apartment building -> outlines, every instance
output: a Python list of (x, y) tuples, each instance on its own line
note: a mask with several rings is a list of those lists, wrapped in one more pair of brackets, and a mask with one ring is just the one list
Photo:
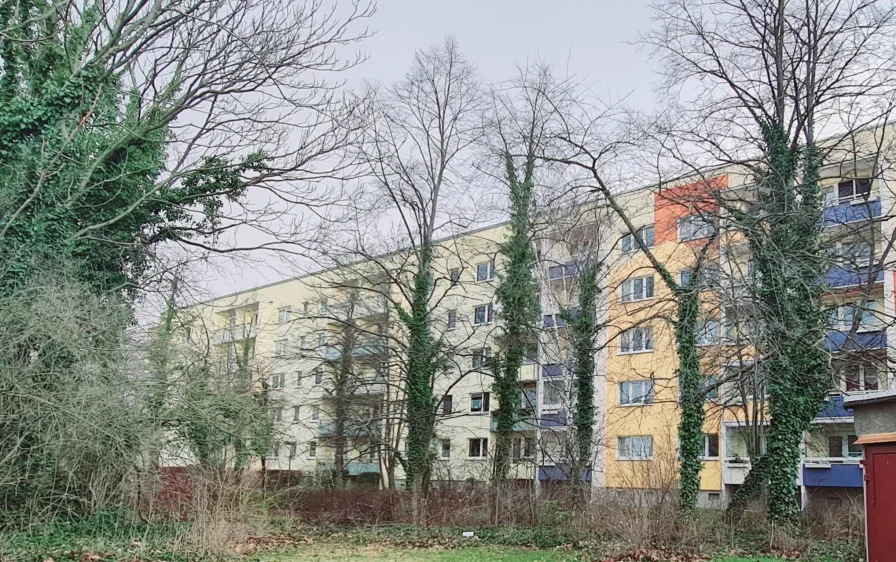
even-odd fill
[[(554, 486), (570, 479), (573, 372), (570, 365), (565, 311), (575, 311), (578, 296), (577, 275), (583, 259), (601, 263), (602, 299), (597, 312), (603, 325), (596, 350), (594, 456), (585, 477), (597, 488), (647, 491), (674, 487), (677, 479), (678, 392), (673, 324), (675, 304), (671, 291), (618, 217), (599, 204), (552, 216), (536, 241), (543, 317), (539, 345), (532, 349), (520, 371), (521, 415), (514, 437), (512, 479)], [(369, 263), (354, 263), (215, 299), (191, 309), (219, 355), (248, 357), (268, 389), (279, 443), (264, 462), (268, 470), (300, 474), (304, 478), (330, 478), (335, 465), (349, 481), (399, 487), (405, 478), (394, 453), (403, 451), (406, 425), (402, 408), (402, 336), (395, 307), (404, 297), (398, 283), (408, 255), (400, 251)], [(753, 351), (756, 329), (749, 290), (755, 276), (743, 236), (731, 227), (723, 194), (740, 194), (731, 200), (748, 199), (752, 177), (742, 169), (728, 168), (666, 186), (634, 189), (616, 196), (653, 256), (681, 283), (701, 283), (699, 342), (707, 396), (700, 504), (721, 507), (742, 483), (753, 456), (763, 451), (767, 424), (762, 368)], [(829, 271), (819, 273), (831, 319), (826, 344), (832, 352), (834, 377), (829, 401), (805, 436), (798, 483), (805, 505), (844, 505), (862, 493), (861, 448), (855, 445), (852, 412), (843, 408), (842, 394), (889, 388), (893, 383), (887, 344), (894, 323), (893, 272), (888, 259), (894, 202), (889, 175), (873, 150), (854, 147), (849, 154), (824, 168), (824, 239), (831, 256)], [(487, 358), (496, 351), (501, 317), (494, 295), (498, 273), (505, 267), (498, 249), (508, 233), (504, 224), (445, 239), (438, 243), (431, 303), (436, 303), (433, 333), (450, 351), (433, 387), (438, 398), (433, 480), (445, 483), (484, 481), (490, 477), (497, 402), (492, 396)]]

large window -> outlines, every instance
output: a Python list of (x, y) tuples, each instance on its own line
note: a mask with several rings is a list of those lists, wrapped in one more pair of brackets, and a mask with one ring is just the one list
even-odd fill
[(646, 380), (624, 381), (619, 383), (619, 405), (641, 405), (652, 404), (654, 399), (654, 382), (651, 378)]
[(716, 216), (707, 213), (696, 214), (685, 217), (678, 220), (678, 235), (679, 241), (688, 241), (706, 238), (714, 234), (715, 230)]
[(617, 439), (617, 458), (620, 460), (651, 460), (653, 457), (653, 436), (624, 436)]
[[(697, 281), (701, 290), (711, 289), (719, 284), (719, 267), (714, 263), (706, 263), (701, 267), (697, 276)], [(690, 286), (694, 279), (694, 269), (684, 269), (679, 271), (679, 284), (682, 286)]]
[(837, 435), (828, 437), (828, 451), (829, 457), (836, 458), (861, 457), (863, 456), (862, 446), (855, 443), (857, 440), (857, 435)]
[(621, 334), (619, 352), (623, 354), (628, 353), (634, 353), (652, 351), (654, 346), (653, 339), (653, 331), (652, 327), (638, 327), (629, 329)]
[(654, 280), (652, 275), (625, 280), (622, 284), (621, 288), (622, 292), (621, 298), (622, 302), (629, 302), (654, 298)]
[(535, 458), (535, 439), (531, 437), (514, 437), (512, 443), (512, 458), (516, 461)]
[(473, 459), (483, 459), (487, 457), (488, 451), (488, 438), (473, 438), (469, 439), (468, 458)]
[(869, 363), (852, 363), (844, 366), (842, 371), (844, 383), (843, 387), (846, 392), (852, 392), (880, 390), (880, 383), (877, 367), (873, 364)]
[(830, 190), (826, 195), (826, 203), (830, 204), (860, 202), (866, 200), (870, 197), (872, 187), (870, 178), (864, 178), (860, 179), (851, 179), (842, 181), (838, 183), (835, 190)]
[[(644, 244), (648, 247), (652, 247), (654, 244), (654, 225), (639, 227), (638, 231)], [(624, 252), (632, 252), (637, 250), (638, 246), (633, 235), (630, 233), (622, 234), (621, 241), (621, 250)]]
[(880, 329), (879, 322), (877, 315), (877, 301), (869, 301), (864, 303), (850, 303), (830, 310), (830, 329), (846, 332), (851, 331), (857, 315), (859, 315), (858, 324), (856, 328), (858, 332)]

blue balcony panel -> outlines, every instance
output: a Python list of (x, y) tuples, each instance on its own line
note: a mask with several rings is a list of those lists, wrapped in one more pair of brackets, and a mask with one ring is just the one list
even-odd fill
[(567, 414), (564, 410), (559, 412), (550, 414), (543, 414), (540, 418), (540, 425), (542, 428), (559, 427), (565, 427), (567, 420)]
[(817, 414), (816, 419), (822, 420), (836, 418), (852, 418), (854, 414), (852, 409), (848, 409), (844, 407), (842, 396), (829, 396), (825, 407)]
[(380, 473), (380, 466), (378, 462), (368, 463), (360, 463), (352, 462), (347, 465), (347, 472), (349, 476), (357, 476), (366, 473)]
[(825, 337), (825, 342), (827, 349), (833, 352), (854, 351), (860, 351), (880, 349), (886, 349), (887, 345), (886, 330), (878, 330), (876, 331), (858, 332), (849, 339), (847, 333), (836, 331), (829, 331)]
[(835, 206), (825, 207), (823, 213), (823, 223), (825, 227), (828, 227), (862, 221), (869, 220), (869, 218), (877, 218), (881, 216), (881, 200), (878, 198), (867, 202), (863, 201), (853, 203), (845, 202)]
[(823, 465), (814, 467), (810, 464), (803, 465), (803, 482), (805, 486), (820, 487), (838, 487), (863, 488), (863, 475), (861, 466), (858, 464), (839, 464), (833, 463), (829, 466)]
[(563, 368), (562, 364), (556, 363), (550, 364), (544, 364), (542, 367), (542, 377), (557, 377), (563, 375)]
[[(868, 284), (872, 273), (869, 267), (864, 267), (856, 268), (840, 266), (835, 266), (830, 269), (826, 275), (825, 280), (825, 286), (830, 289), (834, 289), (847, 287), (864, 286)], [(874, 284), (883, 283), (884, 277), (884, 273), (881, 268), (875, 275)]]
[[(539, 466), (538, 475), (539, 481), (569, 481), (572, 473), (571, 467), (568, 465), (543, 466)], [(592, 479), (592, 469), (588, 468), (584, 472), (585, 481), (590, 482)]]

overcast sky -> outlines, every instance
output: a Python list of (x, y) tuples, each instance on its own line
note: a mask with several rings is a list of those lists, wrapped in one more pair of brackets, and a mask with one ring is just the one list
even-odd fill
[[(513, 77), (517, 66), (538, 58), (554, 66), (556, 76), (573, 75), (590, 85), (606, 100), (627, 96), (627, 105), (646, 111), (654, 105), (652, 64), (646, 53), (633, 43), (638, 33), (654, 25), (649, 0), (439, 0), (378, 0), (378, 11), (368, 24), (375, 35), (360, 44), (359, 48), (368, 58), (360, 67), (353, 69), (348, 78), (350, 88), (357, 86), (365, 79), (389, 83), (398, 80), (411, 67), (414, 51), (442, 42), (446, 35), (455, 36), (463, 52), (478, 68), (482, 82), (494, 82)], [(220, 260), (218, 266), (194, 272), (193, 282), (201, 285), (199, 298), (219, 296), (287, 278), (303, 272), (257, 257), (252, 263)]]

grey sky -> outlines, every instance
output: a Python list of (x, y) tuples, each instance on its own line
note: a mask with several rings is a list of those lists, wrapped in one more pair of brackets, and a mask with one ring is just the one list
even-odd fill
[[(446, 35), (453, 35), (468, 58), (478, 67), (483, 82), (499, 81), (513, 76), (517, 66), (539, 58), (555, 67), (555, 75), (575, 75), (590, 85), (606, 100), (628, 96), (627, 105), (647, 111), (653, 106), (651, 63), (646, 53), (632, 43), (638, 34), (652, 25), (649, 1), (583, 0), (378, 0), (378, 11), (369, 24), (375, 35), (358, 46), (368, 59), (347, 77), (350, 87), (357, 86), (365, 79), (389, 83), (400, 79), (411, 65), (414, 51), (441, 42)], [(302, 272), (255, 256), (251, 263), (227, 259), (217, 260), (218, 266), (194, 272), (194, 282), (200, 281), (202, 297), (217, 296), (280, 280)]]

